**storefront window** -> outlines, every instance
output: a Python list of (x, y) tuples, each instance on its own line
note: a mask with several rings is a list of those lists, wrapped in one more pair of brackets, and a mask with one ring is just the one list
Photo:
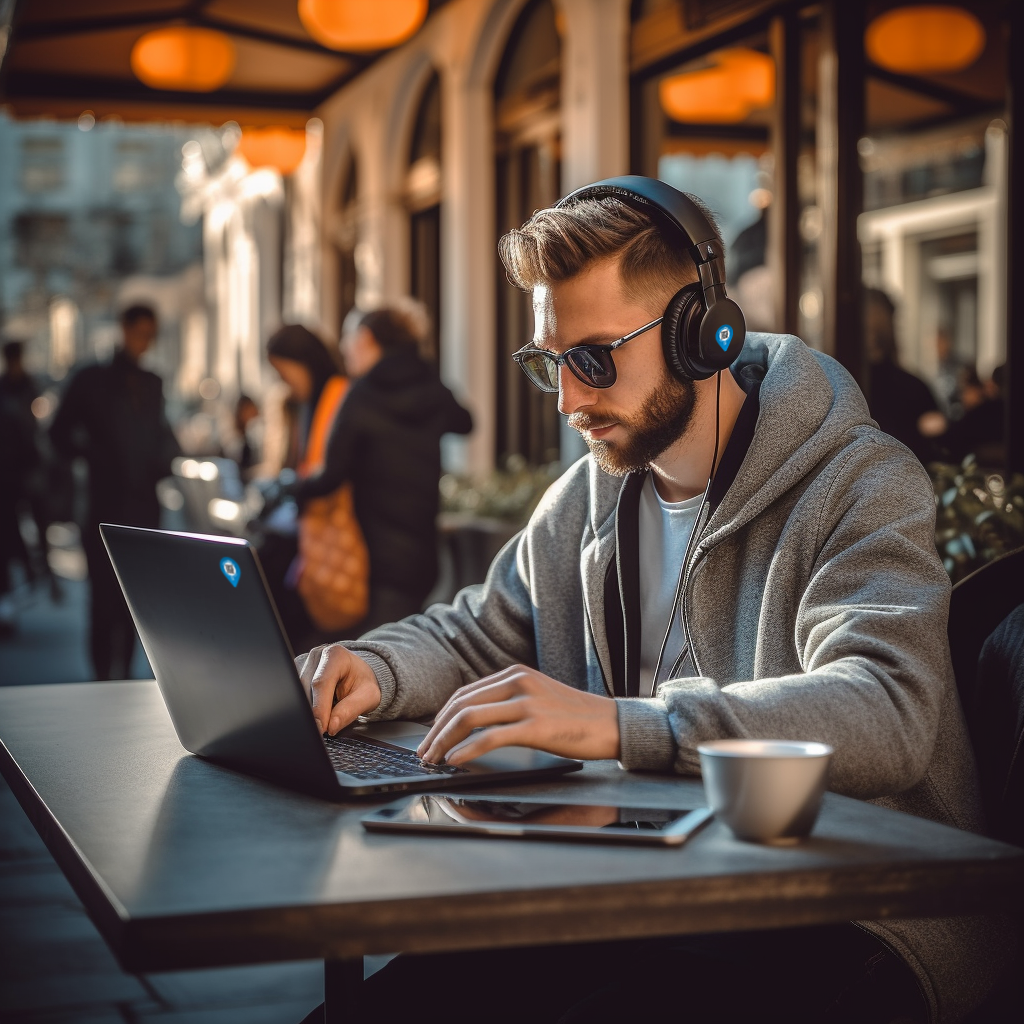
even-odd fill
[[(1006, 357), (1005, 310), (1006, 136), (1007, 129), (1005, 33), (993, 6), (980, 3), (943, 9), (949, 26), (934, 23), (935, 9), (884, 3), (869, 4), (866, 31), (865, 133), (857, 145), (864, 179), (864, 210), (859, 225), (865, 287), (885, 292), (895, 307), (895, 338), (899, 365), (924, 380), (952, 425), (978, 402), (998, 397), (1001, 369)], [(923, 51), (923, 38), (941, 38), (931, 51)]]
[[(552, 0), (537, 0), (526, 6), (514, 28), (495, 83), (497, 234), (521, 225), (536, 210), (552, 205), (560, 196), (560, 94), (561, 50)], [(534, 388), (512, 362), (511, 355), (532, 337), (533, 319), (530, 297), (510, 285), (500, 269), (497, 284), (498, 338), (496, 444), (498, 465), (504, 465), (511, 456), (519, 456), (536, 466), (559, 460), (559, 417), (555, 400)]]
[(439, 76), (434, 72), (425, 87), (417, 115), (412, 139), (406, 185), (406, 199), (410, 214), (410, 294), (423, 304), (429, 314), (431, 325), (427, 348), (436, 361), (439, 353), (437, 342), (440, 319), (441, 289), (440, 273), (441, 257), (441, 85)]

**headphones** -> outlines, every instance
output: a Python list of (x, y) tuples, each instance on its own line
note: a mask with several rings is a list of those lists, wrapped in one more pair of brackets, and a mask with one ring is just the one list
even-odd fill
[(661, 227), (682, 235), (699, 275), (699, 283), (686, 285), (673, 296), (665, 309), (662, 327), (662, 342), (665, 359), (670, 371), (679, 379), (704, 380), (727, 368), (738, 357), (743, 346), (746, 332), (744, 317), (738, 305), (726, 295), (724, 253), (714, 227), (690, 196), (659, 180), (637, 175), (626, 175), (606, 179), (577, 189), (558, 202), (558, 208), (583, 200), (613, 198), (648, 215)]

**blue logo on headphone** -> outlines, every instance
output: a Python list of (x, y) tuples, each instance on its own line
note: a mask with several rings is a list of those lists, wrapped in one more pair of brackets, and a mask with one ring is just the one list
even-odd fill
[(233, 560), (229, 558), (223, 558), (220, 562), (221, 571), (232, 586), (237, 587), (240, 577), (240, 570), (238, 564)]
[(720, 327), (716, 334), (716, 340), (723, 351), (727, 351), (733, 337), (733, 330), (731, 326), (726, 324)]

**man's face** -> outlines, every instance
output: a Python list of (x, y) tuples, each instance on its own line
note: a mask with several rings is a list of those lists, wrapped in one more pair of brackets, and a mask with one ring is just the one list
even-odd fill
[(127, 355), (134, 361), (138, 361), (152, 345), (157, 337), (158, 329), (155, 320), (148, 316), (139, 316), (132, 322), (123, 325), (124, 349)]
[[(633, 339), (614, 352), (617, 382), (607, 389), (594, 389), (579, 381), (565, 365), (559, 371), (559, 411), (568, 415), (568, 424), (579, 431), (602, 469), (617, 476), (641, 470), (684, 434), (696, 405), (693, 382), (680, 382), (669, 374), (662, 351), (660, 326)], [(534, 288), (535, 345), (560, 353), (578, 344), (609, 344), (659, 316), (623, 292), (617, 262), (602, 262), (569, 280)]]

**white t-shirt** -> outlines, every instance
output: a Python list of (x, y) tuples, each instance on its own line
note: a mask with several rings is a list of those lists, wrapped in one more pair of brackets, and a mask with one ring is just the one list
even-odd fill
[[(666, 677), (683, 649), (684, 637), (680, 613), (675, 598), (686, 550), (703, 494), (681, 502), (665, 502), (655, 489), (652, 472), (648, 474), (639, 499), (639, 579), (641, 626), (640, 673), (640, 697), (652, 696), (656, 684)], [(659, 657), (671, 617), (671, 627), (659, 671)]]

